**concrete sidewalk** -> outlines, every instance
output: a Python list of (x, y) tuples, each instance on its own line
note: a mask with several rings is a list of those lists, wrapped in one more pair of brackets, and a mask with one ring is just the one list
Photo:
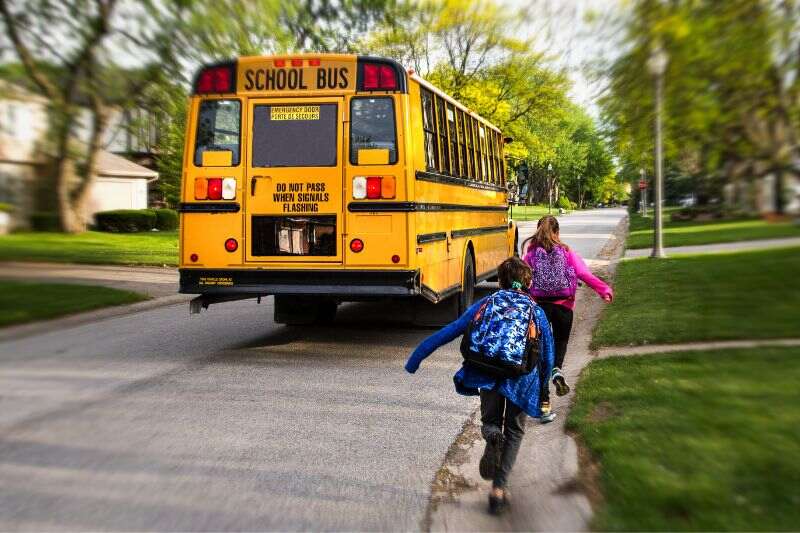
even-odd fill
[(179, 276), (177, 269), (156, 267), (134, 267), (106, 265), (61, 264), (55, 263), (0, 262), (0, 278), (47, 282), (91, 284), (142, 293), (153, 298), (157, 298), (175, 295), (178, 291)]
[[(593, 510), (582, 480), (579, 448), (574, 439), (565, 432), (565, 424), (580, 372), (593, 358), (589, 348), (593, 328), (605, 304), (586, 286), (578, 291), (570, 350), (563, 370), (574, 390), (564, 397), (557, 397), (553, 391), (551, 397), (557, 417), (553, 422), (543, 425), (533, 419), (528, 419), (526, 435), (522, 442), (516, 465), (510, 476), (508, 489), (511, 501), (510, 510), (499, 518), (487, 514), (487, 495), (492, 482), (480, 479), (478, 465), (484, 447), (479, 428), (480, 421), (477, 412), (465, 424), (464, 429), (452, 445), (434, 481), (428, 515), (424, 528), (433, 531), (588, 531)], [(621, 254), (627, 227), (627, 217), (619, 225), (592, 265), (604, 277), (611, 274)]]
[[(693, 254), (723, 252), (729, 251), (729, 252), (800, 246), (800, 237), (794, 237), (792, 238), (785, 238), (735, 242), (688, 246), (670, 247), (665, 248), (666, 254)], [(626, 250), (624, 259), (647, 257), (651, 254), (651, 248)]]

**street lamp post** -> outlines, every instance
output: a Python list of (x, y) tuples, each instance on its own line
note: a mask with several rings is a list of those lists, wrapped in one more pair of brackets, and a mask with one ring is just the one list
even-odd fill
[(654, 233), (653, 249), (650, 258), (666, 258), (663, 245), (663, 195), (664, 190), (663, 175), (662, 130), (662, 109), (664, 76), (668, 61), (668, 56), (661, 43), (657, 41), (653, 47), (648, 63), (648, 69), (655, 79), (655, 200)]
[(581, 176), (577, 176), (578, 184), (578, 209), (582, 209), (581, 192)]
[[(641, 212), (643, 217), (647, 217), (647, 192), (645, 172), (644, 168), (640, 168), (640, 194)], [(644, 181), (646, 187), (642, 188), (641, 185)]]
[(548, 163), (547, 169), (548, 171), (547, 179), (548, 191), (548, 214), (552, 214), (552, 170), (553, 168), (551, 163)]

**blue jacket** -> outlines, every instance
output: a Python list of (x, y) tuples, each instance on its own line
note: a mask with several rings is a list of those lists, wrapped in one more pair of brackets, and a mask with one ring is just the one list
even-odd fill
[[(529, 416), (537, 418), (541, 416), (540, 405), (540, 390), (542, 375), (546, 381), (552, 372), (554, 361), (554, 346), (551, 327), (546, 315), (540, 307), (536, 305), (535, 310), (536, 325), (541, 332), (540, 347), (540, 356), (538, 366), (531, 373), (515, 378), (498, 379), (489, 377), (474, 370), (463, 366), (453, 377), (457, 393), (470, 396), (479, 394), (479, 389), (494, 389), (526, 412)], [(459, 318), (424, 340), (414, 351), (404, 367), (410, 373), (416, 372), (422, 361), (438, 348), (450, 342), (465, 332), (470, 321), (486, 298), (484, 298), (474, 304)]]

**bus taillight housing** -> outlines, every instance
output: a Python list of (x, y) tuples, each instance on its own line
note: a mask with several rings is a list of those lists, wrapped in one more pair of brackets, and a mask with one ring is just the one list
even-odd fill
[(394, 199), (396, 196), (396, 180), (394, 176), (357, 176), (353, 178), (352, 195), (354, 199), (358, 200), (369, 199)]
[(358, 76), (357, 91), (399, 91), (404, 92), (406, 89), (406, 74), (403, 68), (395, 61), (377, 57), (361, 56), (358, 61)]
[(207, 66), (200, 70), (197, 75), (193, 84), (194, 94), (202, 95), (207, 94), (224, 94), (236, 92), (236, 62), (226, 62)]

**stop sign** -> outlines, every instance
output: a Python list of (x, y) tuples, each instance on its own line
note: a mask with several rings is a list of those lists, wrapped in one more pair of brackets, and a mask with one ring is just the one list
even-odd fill
[(642, 178), (639, 182), (639, 186), (638, 186), (640, 190), (643, 190), (647, 188), (647, 181), (643, 179)]

